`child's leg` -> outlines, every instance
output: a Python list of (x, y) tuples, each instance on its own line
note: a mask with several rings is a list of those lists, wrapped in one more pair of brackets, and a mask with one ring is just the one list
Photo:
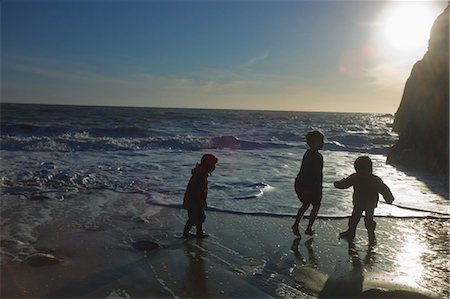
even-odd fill
[(349, 239), (353, 239), (355, 235), (357, 226), (359, 222), (363, 212), (363, 210), (359, 208), (353, 207), (353, 209), (351, 217), (349, 219), (348, 226), (348, 230), (344, 232), (340, 233), (340, 235), (344, 237), (348, 237)]
[(308, 203), (303, 203), (301, 207), (299, 209), (297, 213), (295, 221), (292, 227), (291, 227), (294, 233), (295, 234), (293, 235), (300, 236), (300, 234), (298, 228), (300, 222), (304, 214), (309, 207), (310, 204)]
[(304, 214), (309, 207), (310, 204), (308, 203), (303, 203), (301, 207), (300, 207), (296, 216), (296, 220), (295, 220), (294, 224), (298, 225), (300, 222)]
[(197, 224), (198, 212), (197, 214), (196, 210), (190, 209), (188, 211), (188, 219), (185, 224), (183, 234), (184, 237), (188, 237), (192, 236), (190, 233), (191, 228)]
[(355, 236), (356, 229), (359, 222), (363, 213), (363, 209), (354, 207), (353, 209), (351, 218), (349, 220), (349, 231), (351, 231)]
[(369, 209), (365, 211), (365, 216), (364, 220), (366, 229), (367, 229), (369, 242), (371, 244), (375, 244), (376, 242), (375, 233), (376, 223), (374, 220), (374, 209)]
[(318, 204), (313, 204), (313, 206), (309, 219), (308, 225), (306, 230), (305, 233), (309, 235), (313, 235), (314, 231), (312, 229), (312, 225), (313, 225), (318, 214), (318, 212), (320, 207), (320, 203), (316, 203)]
[(188, 236), (190, 231), (192, 227), (192, 225), (190, 225), (190, 221), (188, 220), (187, 220), (185, 225), (184, 227), (183, 236)]
[(202, 208), (200, 211), (199, 209), (199, 219), (198, 223), (196, 227), (197, 233), (197, 237), (206, 237), (210, 235), (205, 234), (203, 230), (203, 224), (206, 218), (205, 212)]
[(196, 226), (197, 235), (201, 235), (204, 234), (203, 227), (203, 223), (201, 223)]

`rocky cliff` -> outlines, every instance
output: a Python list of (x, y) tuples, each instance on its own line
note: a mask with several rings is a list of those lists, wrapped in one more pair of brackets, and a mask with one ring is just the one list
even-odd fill
[(399, 141), (390, 149), (387, 162), (417, 169), (423, 169), (446, 174), (449, 172), (449, 7), (447, 7), (441, 15), (437, 18), (432, 27), (427, 52), (422, 59), (415, 64), (406, 83), (400, 105), (396, 113), (393, 128), (399, 135)]

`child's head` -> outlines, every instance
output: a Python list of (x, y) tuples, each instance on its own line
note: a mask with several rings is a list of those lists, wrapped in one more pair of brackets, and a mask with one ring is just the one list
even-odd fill
[(201, 165), (205, 167), (209, 173), (210, 173), (215, 170), (215, 165), (217, 164), (218, 160), (214, 155), (210, 154), (206, 154), (202, 156), (200, 164)]
[(324, 140), (324, 136), (321, 132), (317, 131), (312, 131), (306, 134), (306, 141), (307, 143), (310, 147), (312, 149), (318, 150), (323, 148)]
[(361, 156), (356, 159), (354, 163), (354, 167), (357, 173), (365, 175), (372, 174), (373, 170), (372, 166), (372, 162), (370, 158), (367, 156)]

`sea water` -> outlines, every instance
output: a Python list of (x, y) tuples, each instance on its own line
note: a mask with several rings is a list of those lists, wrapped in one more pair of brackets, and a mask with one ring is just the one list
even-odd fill
[(390, 187), (395, 198), (395, 205), (388, 205), (381, 199), (375, 215), (389, 217), (448, 217), (450, 205), (448, 193), (448, 177), (400, 168), (386, 164), (386, 153), (399, 137), (392, 131), (393, 115), (385, 114), (329, 113), (262, 111), (177, 109), (33, 105), (3, 104), (1, 106), (1, 174), (0, 183), (2, 197), (11, 195), (23, 200), (45, 198), (47, 205), (83, 192), (101, 190), (111, 190), (115, 192), (141, 194), (148, 205), (165, 206), (180, 208), (191, 170), (205, 153), (212, 153), (220, 160), (209, 181), (209, 209), (232, 213), (263, 214), (278, 216), (294, 216), (301, 205), (294, 192), (294, 180), (299, 170), (303, 154), (308, 148), (304, 136), (308, 131), (319, 130), (325, 134), (325, 144), (322, 152), (324, 159), (323, 199), (319, 217), (345, 217), (350, 215), (352, 208), (352, 189), (340, 190), (333, 187), (333, 182), (354, 173), (353, 162), (359, 155), (368, 155), (373, 160), (375, 173)]

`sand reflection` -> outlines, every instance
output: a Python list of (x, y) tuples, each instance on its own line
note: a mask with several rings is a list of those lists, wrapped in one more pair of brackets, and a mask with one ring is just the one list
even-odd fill
[(418, 237), (424, 234), (423, 229), (419, 227), (413, 229), (405, 229), (404, 235), (403, 245), (398, 249), (398, 253), (396, 257), (396, 262), (399, 273), (397, 282), (411, 286), (416, 287), (420, 285), (424, 278), (425, 266), (424, 268), (423, 261), (424, 255), (428, 252), (426, 243)]

